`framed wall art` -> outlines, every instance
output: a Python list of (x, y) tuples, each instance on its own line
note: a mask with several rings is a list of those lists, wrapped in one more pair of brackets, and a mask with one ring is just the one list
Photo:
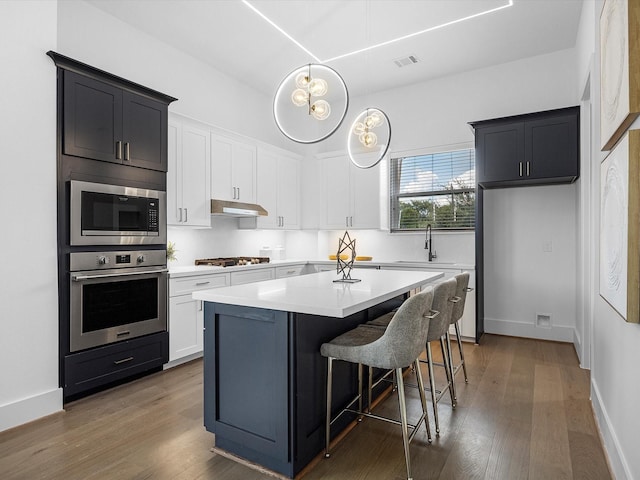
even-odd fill
[(640, 242), (640, 130), (632, 130), (626, 133), (601, 164), (600, 270), (599, 288), (600, 294), (627, 322), (640, 323)]
[(636, 0), (606, 0), (600, 17), (601, 77), (601, 150), (611, 150), (640, 113), (640, 2)]

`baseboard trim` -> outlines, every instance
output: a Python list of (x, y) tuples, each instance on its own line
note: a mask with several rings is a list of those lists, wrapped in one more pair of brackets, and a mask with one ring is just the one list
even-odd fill
[(553, 326), (549, 328), (544, 328), (536, 327), (532, 324), (510, 320), (484, 318), (485, 333), (489, 333), (503, 335), (538, 339), (573, 343), (574, 339), (574, 328), (565, 326)]
[(611, 472), (616, 480), (628, 480), (633, 478), (628, 465), (620, 447), (618, 439), (602, 401), (598, 387), (592, 376), (591, 383), (591, 401), (597, 424), (601, 437)]
[(63, 391), (60, 387), (56, 389), (30, 397), (11, 403), (0, 406), (0, 432), (38, 419), (61, 411), (63, 410)]

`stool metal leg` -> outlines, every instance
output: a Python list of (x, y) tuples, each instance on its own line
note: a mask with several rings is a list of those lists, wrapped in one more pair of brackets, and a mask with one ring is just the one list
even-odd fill
[[(418, 358), (414, 363), (414, 368), (420, 396), (424, 416), (425, 416), (424, 420), (427, 433), (428, 442), (431, 444), (432, 440), (429, 422), (427, 410), (427, 405), (426, 401), (425, 388), (420, 368), (420, 362)], [(415, 427), (418, 428), (419, 424)]]
[(453, 376), (452, 363), (451, 359), (452, 359), (451, 353), (450, 344), (448, 340), (449, 335), (447, 331), (446, 335), (440, 338), (440, 342), (442, 353), (445, 371), (447, 379), (450, 396), (452, 404), (452, 408), (456, 408), (456, 399), (457, 401)]
[(437, 396), (436, 389), (434, 372), (433, 367), (433, 360), (431, 346), (429, 342), (426, 342), (426, 348), (427, 360), (429, 376), (432, 401), (433, 408), (434, 412), (434, 417), (436, 433), (436, 436), (439, 436), (440, 431), (439, 427), (439, 423), (437, 407)]
[(363, 365), (359, 363), (358, 366), (358, 411), (360, 415), (358, 417), (358, 422), (361, 422), (363, 418), (362, 416), (363, 408)]
[(371, 413), (372, 398), (373, 372), (373, 368), (369, 366), (368, 367), (368, 404), (367, 413)]
[(458, 322), (454, 323), (454, 324), (459, 352), (460, 357), (464, 375), (465, 383), (468, 383), (468, 379), (466, 365), (464, 357), (463, 348), (461, 339), (460, 330)]
[(327, 394), (326, 403), (326, 407), (325, 442), (325, 458), (330, 458), (330, 453), (329, 447), (330, 441), (331, 410), (332, 388), (332, 365), (333, 357), (327, 357), (327, 385), (326, 390)]
[(398, 386), (398, 395), (400, 411), (402, 432), (403, 442), (408, 480), (412, 480), (410, 459), (409, 440), (407, 416), (405, 396), (402, 374), (402, 370), (400, 368), (396, 370), (396, 374)]

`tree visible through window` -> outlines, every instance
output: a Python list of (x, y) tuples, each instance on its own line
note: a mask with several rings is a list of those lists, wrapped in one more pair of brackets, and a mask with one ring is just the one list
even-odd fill
[(401, 231), (422, 230), (430, 223), (434, 229), (474, 229), (475, 215), (475, 161), (473, 149), (467, 149), (392, 159), (390, 163), (390, 197), (391, 231)]

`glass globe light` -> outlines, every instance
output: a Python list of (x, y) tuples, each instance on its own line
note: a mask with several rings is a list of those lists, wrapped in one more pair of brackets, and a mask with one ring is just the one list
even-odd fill
[(374, 112), (369, 115), (368, 114), (364, 120), (364, 122), (365, 126), (370, 129), (374, 128), (382, 123), (382, 117), (376, 112)]
[(323, 79), (319, 78), (313, 78), (309, 83), (308, 87), (310, 95), (318, 97), (326, 94), (328, 90), (328, 86), (327, 82)]
[(361, 135), (360, 135), (359, 139), (360, 141), (365, 147), (370, 148), (374, 147), (377, 143), (377, 136), (375, 133), (371, 132), (366, 132)]
[(366, 132), (365, 125), (361, 122), (356, 122), (353, 128), (353, 134), (359, 136)]
[(302, 71), (296, 76), (295, 81), (296, 85), (301, 88), (305, 88), (309, 85), (310, 79), (309, 73), (306, 71)]
[(306, 91), (300, 88), (294, 90), (291, 96), (291, 101), (292, 99), (293, 104), (299, 107), (302, 106), (307, 105), (308, 101), (308, 95)]
[(318, 120), (324, 120), (330, 116), (331, 110), (329, 103), (324, 100), (318, 100), (311, 105), (311, 115)]

